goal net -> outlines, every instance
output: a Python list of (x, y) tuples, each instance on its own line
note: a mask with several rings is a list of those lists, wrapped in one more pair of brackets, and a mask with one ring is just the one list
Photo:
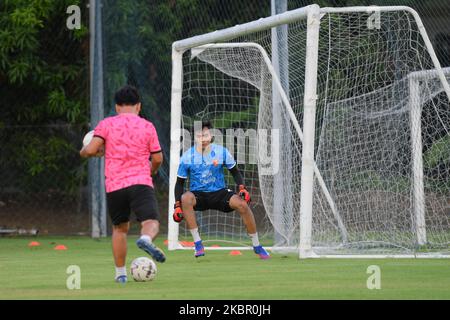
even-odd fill
[[(274, 251), (296, 250), (302, 256), (391, 255), (449, 255), (450, 232), (450, 138), (448, 127), (450, 122), (448, 70), (441, 68), (417, 14), (407, 7), (318, 8), (314, 5), (232, 28), (174, 43), (174, 59), (172, 105), (171, 194), (173, 189), (180, 152), (192, 145), (192, 132), (195, 121), (209, 119), (215, 127), (216, 143), (224, 145), (234, 154), (253, 199), (252, 208), (265, 244), (271, 244)], [(211, 243), (218, 240), (227, 241), (221, 248), (250, 244), (239, 214), (210, 211), (197, 214), (202, 237)], [(169, 244), (171, 249), (181, 248), (180, 241), (191, 239), (183, 225), (174, 224), (169, 213)], [(234, 181), (228, 176), (227, 183), (234, 187)], [(180, 144), (180, 132), (173, 129), (184, 129)], [(174, 207), (172, 195), (169, 206)]]

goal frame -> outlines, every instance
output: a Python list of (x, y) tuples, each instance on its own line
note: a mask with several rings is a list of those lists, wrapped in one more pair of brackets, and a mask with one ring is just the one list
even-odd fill
[[(419, 15), (414, 9), (406, 6), (380, 6), (333, 8), (320, 8), (316, 4), (229, 28), (174, 42), (172, 46), (172, 81), (171, 104), (171, 134), (168, 221), (168, 250), (191, 249), (180, 244), (178, 240), (179, 232), (179, 225), (173, 221), (171, 210), (175, 202), (174, 189), (177, 177), (177, 171), (180, 159), (181, 142), (180, 141), (182, 109), (183, 73), (182, 56), (188, 50), (204, 46), (225, 46), (221, 42), (244, 35), (290, 23), (302, 19), (308, 20), (305, 68), (305, 80), (302, 153), (300, 228), (300, 242), (298, 250), (299, 258), (313, 258), (317, 257), (342, 258), (350, 257), (373, 258), (444, 257), (440, 255), (425, 254), (401, 255), (322, 255), (318, 256), (314, 253), (311, 242), (312, 234), (312, 216), (314, 181), (314, 177), (321, 179), (314, 161), (314, 148), (315, 118), (317, 94), (318, 56), (320, 21), (323, 16), (330, 13), (375, 12), (406, 11), (414, 17), (423, 40), (434, 66), (434, 74), (438, 76), (450, 101), (450, 87)], [(418, 203), (424, 198), (423, 181), (423, 166), (421, 157), (413, 156), (414, 179), (413, 186), (413, 203)], [(423, 205), (414, 205), (414, 213), (416, 225), (417, 242), (421, 244), (426, 242), (424, 211)], [(413, 151), (421, 150), (421, 145), (420, 136), (420, 126), (415, 126), (419, 131), (412, 132), (413, 142)], [(251, 247), (208, 247), (208, 250), (216, 250), (251, 249)], [(411, 121), (420, 121), (420, 108), (415, 108), (416, 112), (411, 109)], [(337, 212), (332, 210), (340, 226), (344, 241), (346, 232)], [(287, 110), (292, 119), (291, 109), (286, 95), (281, 94), (284, 105), (289, 106)], [(292, 122), (300, 138), (302, 134), (297, 121)], [(278, 79), (275, 71), (271, 70), (273, 78)], [(410, 83), (414, 84), (414, 76), (410, 76)], [(279, 93), (283, 92), (280, 84)], [(329, 202), (332, 209), (333, 204)], [(236, 43), (230, 44), (236, 46)]]

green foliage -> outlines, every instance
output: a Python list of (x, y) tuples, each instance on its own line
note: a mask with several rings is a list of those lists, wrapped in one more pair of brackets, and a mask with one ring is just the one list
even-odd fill
[(377, 172), (368, 170), (366, 171), (362, 171), (347, 177), (344, 182), (341, 180), (340, 184), (344, 190), (361, 191), (366, 191), (383, 190), (383, 192), (408, 193), (411, 187), (411, 181), (410, 177), (398, 175), (396, 176), (384, 176)]
[[(14, 157), (14, 161), (9, 161), (9, 166), (21, 167), (28, 178), (44, 172), (43, 166), (64, 170), (62, 165), (79, 146), (77, 140), (89, 121), (89, 71), (89, 46), (88, 13), (84, 0), (1, 0), (0, 5), (0, 96), (2, 141), (9, 141), (3, 149), (4, 154), (18, 155), (28, 151), (28, 156)], [(140, 90), (143, 101), (143, 115), (151, 120), (157, 128), (162, 144), (168, 145), (170, 128), (171, 46), (174, 41), (266, 17), (270, 14), (270, 2), (257, 0), (229, 0), (225, 1), (209, 0), (103, 0), (103, 33), (105, 78), (105, 115), (114, 114), (113, 92), (127, 82), (136, 85)], [(450, 153), (450, 138), (442, 138), (425, 153), (425, 165), (432, 169), (448, 161)], [(238, 119), (244, 121), (257, 110), (253, 107), (246, 111), (231, 111), (220, 119), (212, 119), (215, 127), (233, 127), (238, 125)], [(83, 24), (80, 30), (67, 30), (65, 24), (67, 16), (66, 7), (77, 3), (82, 9)], [(46, 156), (43, 148), (55, 148), (52, 130), (41, 130), (49, 126), (67, 126), (67, 131), (57, 144), (60, 157)], [(317, 2), (320, 6), (342, 6), (372, 4), (383, 4), (383, 0), (321, 0)], [(329, 77), (336, 79), (352, 78), (363, 84), (368, 70), (354, 69), (352, 74), (341, 74), (337, 71)], [(342, 99), (352, 94), (361, 94), (365, 92), (350, 92), (349, 87), (339, 81), (339, 87), (329, 87)], [(338, 63), (352, 62), (361, 53), (357, 51), (340, 53)], [(31, 126), (43, 131), (38, 137), (31, 129), (20, 133), (5, 128)], [(373, 39), (368, 36), (358, 38), (359, 43), (370, 44)], [(416, 0), (399, 0), (398, 5), (412, 5)], [(298, 7), (312, 3), (312, 1), (298, 1)], [(330, 44), (325, 39), (320, 42), (320, 47), (326, 47)], [(320, 57), (321, 64), (327, 64), (327, 57)], [(373, 70), (372, 74), (383, 74), (382, 70)], [(301, 71), (298, 78), (291, 81), (303, 81)], [(318, 114), (322, 113), (324, 106), (318, 105)], [(302, 57), (292, 56), (291, 60), (301, 60)], [(325, 23), (321, 26), (325, 31), (329, 24)], [(22, 144), (28, 145), (24, 151)], [(368, 56), (368, 61), (375, 58)]]
[[(208, 119), (210, 121), (214, 128), (222, 129), (227, 128), (241, 128), (240, 123), (247, 123), (253, 121), (258, 111), (258, 106), (257, 104), (247, 109), (242, 111), (231, 111), (224, 113), (220, 113), (217, 117)], [(203, 119), (196, 119), (189, 117), (184, 117), (183, 121), (185, 128), (194, 128), (194, 121), (200, 121)]]
[[(131, 280), (125, 285), (115, 284), (112, 263), (110, 238), (95, 240), (85, 237), (45, 237), (39, 236), (36, 240), (42, 244), (38, 247), (30, 248), (26, 245), (32, 240), (25, 238), (2, 238), (2, 284), (0, 288), (0, 299), (106, 299), (123, 300), (128, 299), (175, 300), (187, 298), (195, 300), (250, 300), (353, 299), (357, 300), (378, 299), (388, 300), (419, 299), (450, 299), (450, 269), (447, 259), (307, 259), (299, 260), (296, 254), (285, 255), (273, 253), (272, 259), (262, 262), (249, 250), (241, 250), (242, 256), (230, 256), (229, 251), (209, 250), (202, 260), (195, 259), (191, 250), (165, 251), (169, 262), (158, 265), (158, 273), (155, 281), (143, 283)], [(65, 285), (68, 278), (66, 268), (75, 262), (82, 268), (81, 290), (68, 290)], [(366, 283), (369, 276), (366, 272), (368, 265), (377, 264), (382, 269), (382, 290), (367, 290)], [(135, 245), (136, 236), (128, 239), (128, 266), (132, 259), (143, 254)], [(175, 318), (179, 312), (179, 308), (163, 311), (168, 318)], [(68, 247), (67, 251), (57, 252), (53, 249), (55, 243), (62, 243)], [(154, 242), (165, 250), (164, 237), (160, 237)], [(281, 314), (278, 308), (272, 308), (272, 314)], [(186, 269), (192, 274), (202, 276), (186, 276)]]
[(440, 164), (448, 164), (450, 161), (450, 135), (446, 135), (438, 140), (424, 153), (424, 165), (426, 169), (432, 169)]
[[(171, 52), (172, 43), (177, 40), (251, 21), (257, 18), (267, 16), (270, 12), (270, 1), (264, 2), (263, 6), (260, 0), (248, 0), (244, 2), (240, 0), (217, 1), (213, 0), (157, 0), (151, 1), (151, 6), (147, 0), (105, 0), (103, 14), (104, 33), (105, 71), (105, 115), (115, 114), (113, 96), (115, 91), (124, 84), (129, 83), (138, 87), (142, 96), (142, 114), (155, 124), (162, 145), (169, 146), (170, 128)], [(161, 174), (168, 174), (168, 161), (160, 171)]]
[(254, 106), (246, 110), (232, 112), (228, 112), (217, 119), (212, 119), (212, 123), (214, 127), (219, 128), (233, 128), (237, 126), (241, 122), (245, 123), (249, 121), (254, 121), (256, 113), (257, 115), (258, 106)]

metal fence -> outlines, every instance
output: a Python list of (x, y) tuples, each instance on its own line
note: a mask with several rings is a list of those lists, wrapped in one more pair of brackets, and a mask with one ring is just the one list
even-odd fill
[(82, 127), (75, 125), (57, 125), (23, 126), (7, 126), (0, 129), (0, 143), (2, 147), (2, 151), (0, 177), (1, 184), (0, 193), (0, 233), (5, 234), (89, 234), (90, 224), (88, 205), (87, 170), (86, 161), (80, 161), (77, 150), (84, 131)]

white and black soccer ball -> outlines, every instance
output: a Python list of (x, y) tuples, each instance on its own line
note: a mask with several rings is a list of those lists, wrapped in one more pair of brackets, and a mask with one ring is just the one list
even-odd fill
[(83, 140), (83, 145), (84, 147), (88, 145), (91, 141), (93, 138), (94, 134), (94, 130), (89, 131), (84, 137)]
[(135, 281), (142, 282), (149, 281), (153, 280), (156, 276), (157, 272), (157, 267), (154, 261), (147, 257), (140, 257), (133, 260), (131, 264), (130, 271), (132, 276)]

